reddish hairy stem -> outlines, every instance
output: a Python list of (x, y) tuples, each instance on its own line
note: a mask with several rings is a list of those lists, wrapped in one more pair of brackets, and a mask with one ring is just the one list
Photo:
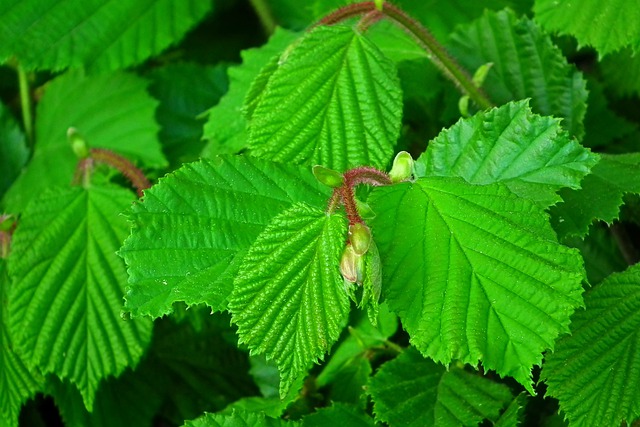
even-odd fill
[(344, 176), (345, 183), (351, 187), (361, 184), (368, 184), (374, 186), (391, 185), (391, 180), (388, 174), (373, 167), (363, 166), (364, 167), (359, 167), (346, 171), (343, 176)]
[(376, 9), (375, 3), (371, 1), (367, 2), (364, 2), (352, 4), (342, 7), (330, 13), (315, 23), (311, 28), (321, 25), (332, 25), (347, 19), (370, 12)]
[(345, 184), (340, 188), (342, 198), (342, 202), (345, 207), (345, 209), (350, 226), (357, 223), (364, 223), (357, 210), (357, 206), (355, 202), (355, 198), (353, 188), (348, 185), (345, 180)]
[(131, 183), (136, 190), (138, 197), (143, 197), (143, 190), (150, 187), (150, 183), (142, 171), (126, 158), (106, 149), (96, 148), (92, 148), (90, 151), (90, 157), (97, 162), (103, 163), (115, 168), (123, 174)]

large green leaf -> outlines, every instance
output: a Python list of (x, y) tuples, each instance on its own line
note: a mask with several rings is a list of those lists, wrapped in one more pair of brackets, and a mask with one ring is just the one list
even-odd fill
[(44, 379), (36, 370), (29, 370), (22, 359), (14, 352), (12, 343), (7, 326), (8, 317), (6, 308), (7, 300), (6, 296), (9, 288), (9, 279), (6, 269), (6, 261), (0, 257), (0, 427), (17, 427), (21, 406), (27, 399), (43, 388)]
[(89, 146), (111, 149), (148, 167), (165, 167), (166, 162), (157, 139), (158, 126), (154, 118), (157, 102), (147, 94), (145, 80), (130, 74), (118, 73), (89, 77), (85, 77), (79, 72), (67, 72), (49, 84), (38, 106), (35, 130), (37, 140), (34, 155), (25, 171), (7, 193), (3, 201), (7, 208), (17, 212), (23, 210), (31, 197), (49, 186), (71, 184), (77, 160), (65, 135), (69, 127), (75, 127), (86, 140)]
[(602, 72), (607, 86), (611, 88), (621, 96), (634, 95), (640, 94), (640, 82), (637, 77), (640, 72), (640, 56), (634, 53), (629, 49), (624, 49), (618, 52), (608, 55), (601, 61)]
[(27, 161), (29, 153), (26, 143), (26, 138), (9, 110), (4, 104), (0, 102), (0, 169), (2, 173), (0, 176), (0, 199), (16, 178)]
[(307, 416), (302, 419), (302, 427), (331, 427), (338, 426), (361, 427), (375, 427), (374, 419), (354, 406), (336, 403), (331, 406), (318, 409), (317, 411)]
[(585, 80), (573, 65), (568, 64), (560, 49), (553, 44), (549, 36), (543, 33), (532, 21), (525, 17), (518, 19), (513, 12), (508, 11), (486, 12), (481, 18), (469, 25), (459, 29), (452, 35), (450, 46), (453, 54), (468, 70), (475, 70), (482, 65), (491, 62), (493, 65), (489, 71), (483, 86), (492, 101), (499, 105), (508, 101), (530, 98), (533, 111), (539, 114), (563, 118), (562, 126), (573, 136), (580, 138), (584, 135), (583, 119), (586, 111), (587, 90)]
[(638, 171), (640, 164), (640, 154), (634, 153), (632, 154), (612, 155), (602, 154), (600, 162), (594, 167), (591, 174), (586, 176), (581, 184), (581, 189), (574, 190), (566, 189), (560, 192), (563, 202), (551, 208), (553, 223), (555, 229), (561, 237), (570, 236), (583, 237), (587, 232), (591, 223), (595, 220), (600, 220), (610, 224), (619, 217), (619, 208), (623, 203), (623, 194), (640, 194), (640, 175)]
[(317, 182), (308, 168), (273, 163), (249, 157), (227, 156), (185, 165), (177, 171), (160, 180), (158, 184), (146, 191), (143, 202), (133, 206), (129, 216), (134, 225), (131, 236), (125, 241), (120, 253), (128, 265), (129, 287), (126, 298), (126, 308), (136, 315), (159, 317), (172, 311), (172, 304), (177, 301), (193, 304), (206, 303), (215, 310), (224, 310), (244, 252), (272, 218), (295, 202), (305, 201), (320, 208), (329, 197), (327, 189)]
[(322, 358), (338, 337), (347, 320), (350, 304), (339, 269), (340, 258), (344, 249), (347, 228), (345, 218), (341, 215), (328, 215), (322, 210), (299, 202), (274, 218), (252, 245), (242, 263), (229, 304), (233, 322), (237, 324), (240, 342), (246, 344), (254, 354), (265, 353), (268, 359), (275, 360), (281, 376), (280, 397), (284, 397), (295, 379), (306, 373), (313, 363)]
[(392, 154), (400, 128), (402, 108), (402, 95), (394, 64), (388, 59), (366, 38), (351, 27), (337, 26), (328, 27), (320, 26), (307, 34), (280, 60), (279, 65), (269, 80), (251, 119), (250, 126), (250, 149), (254, 155), (281, 161), (290, 161), (298, 163), (317, 163), (338, 170), (359, 165), (386, 166)]
[(483, 377), (466, 371), (458, 367), (453, 367), (448, 370), (443, 366), (422, 357), (414, 348), (409, 348), (395, 359), (383, 365), (371, 380), (368, 388), (374, 403), (374, 411), (377, 421), (386, 422), (391, 426), (440, 427), (453, 426), (464, 426), (475, 427), (484, 419), (497, 420), (500, 412), (513, 398), (507, 386), (493, 382)]
[(157, 119), (161, 126), (159, 137), (168, 158), (176, 165), (197, 159), (205, 144), (202, 138), (204, 120), (201, 116), (212, 104), (216, 104), (227, 89), (226, 66), (207, 66), (191, 63), (178, 63), (155, 69), (151, 74), (152, 82), (149, 88), (150, 93), (161, 102), (157, 111)]
[(532, 392), (531, 368), (542, 361), (542, 352), (553, 347), (555, 339), (560, 333), (568, 331), (569, 317), (582, 303), (581, 295), (584, 272), (579, 251), (558, 244), (545, 212), (533, 202), (519, 198), (499, 183), (485, 186), (471, 185), (459, 179), (433, 177), (374, 190), (368, 202), (378, 215), (370, 222), (383, 262), (383, 295), (392, 310), (399, 315), (415, 346), (425, 355), (445, 364), (455, 360), (474, 365), (480, 361), (485, 368), (496, 370), (501, 376), (510, 375)]
[(532, 114), (527, 101), (510, 102), (501, 107), (479, 113), (470, 118), (461, 120), (450, 128), (440, 133), (428, 146), (427, 150), (417, 161), (417, 169), (420, 176), (460, 177), (473, 184), (486, 184), (502, 181), (516, 194), (548, 206), (562, 200), (556, 193), (561, 187), (579, 188), (581, 180), (597, 161), (598, 157), (572, 139), (561, 129), (559, 120)]
[(264, 46), (243, 51), (241, 54), (243, 61), (241, 65), (230, 67), (228, 71), (229, 81), (229, 91), (223, 96), (218, 104), (209, 110), (208, 121), (204, 124), (203, 138), (210, 142), (204, 147), (203, 156), (209, 158), (218, 154), (235, 153), (245, 148), (248, 144), (248, 138), (247, 121), (242, 112), (245, 98), (253, 81), (268, 61), (279, 54), (298, 37), (298, 33), (288, 31), (277, 28), (273, 35)]
[(640, 418), (640, 368), (640, 282), (640, 265), (635, 265), (624, 272), (614, 274), (585, 294), (586, 310), (577, 311), (572, 318), (571, 334), (558, 341), (555, 352), (547, 356), (542, 372), (548, 387), (548, 395), (555, 397), (560, 401), (560, 407), (570, 422), (571, 426), (587, 426), (598, 425), (619, 426), (624, 420), (626, 425), (631, 425)]
[(277, 427), (286, 426), (295, 427), (301, 425), (297, 422), (293, 421), (286, 421), (282, 419), (270, 418), (261, 413), (249, 412), (245, 410), (234, 410), (232, 414), (216, 414), (208, 413), (194, 420), (186, 422), (183, 427), (254, 427), (258, 426), (263, 427)]
[(131, 192), (120, 188), (92, 186), (86, 189), (80, 188), (46, 191), (33, 200), (24, 211), (14, 237), (9, 262), (9, 271), (13, 281), (9, 296), (10, 331), (18, 351), (31, 366), (37, 367), (44, 373), (52, 373), (75, 384), (80, 391), (87, 408), (91, 409), (99, 383), (107, 376), (120, 374), (124, 369), (137, 363), (151, 339), (151, 324), (148, 320), (124, 321), (120, 315), (126, 280), (125, 266), (115, 253), (128, 231), (126, 220), (119, 215), (135, 198)]
[(593, 46), (601, 56), (629, 45), (637, 52), (640, 47), (640, 9), (636, 2), (624, 0), (612, 0), (605, 2), (594, 0), (584, 0), (579, 2), (546, 0), (536, 0), (534, 8), (536, 18), (547, 30), (574, 36), (580, 45), (586, 45)]
[(82, 0), (6, 0), (0, 6), (0, 39), (4, 41), (0, 46), (0, 62), (15, 55), (23, 67), (30, 69), (49, 69), (58, 70), (68, 67), (86, 67), (104, 70), (112, 70), (140, 63), (181, 39), (183, 35), (210, 11), (212, 3), (208, 1), (184, 0), (177, 2), (170, 0)]

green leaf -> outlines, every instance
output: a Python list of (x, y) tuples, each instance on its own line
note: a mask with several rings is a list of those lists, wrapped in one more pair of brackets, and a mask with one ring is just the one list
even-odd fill
[(471, 373), (458, 367), (452, 367), (448, 370), (443, 366), (423, 357), (410, 347), (395, 359), (384, 364), (370, 381), (369, 390), (374, 402), (374, 411), (377, 421), (397, 425), (422, 427), (435, 426), (476, 426), (484, 419), (497, 420), (500, 412), (511, 400), (512, 396), (507, 386), (493, 382), (477, 374)]
[(80, 3), (76, 0), (7, 0), (0, 6), (0, 38), (3, 42), (0, 48), (0, 62), (15, 55), (22, 66), (28, 69), (45, 69), (60, 70), (67, 67), (84, 67), (102, 70), (114, 70), (138, 64), (180, 40), (184, 34), (205, 16), (211, 10), (211, 2), (192, 0), (176, 2), (169, 0), (125, 0), (114, 2), (105, 2), (101, 0), (88, 0)]
[(7, 295), (10, 283), (6, 267), (6, 261), (0, 257), (0, 426), (6, 426), (17, 427), (21, 406), (27, 399), (43, 388), (44, 378), (34, 370), (29, 370), (22, 359), (13, 350), (14, 346), (10, 337), (7, 325), (8, 318), (6, 309), (7, 303)]
[(9, 296), (9, 310), (10, 330), (18, 351), (30, 365), (38, 367), (43, 373), (53, 373), (62, 379), (68, 379), (78, 387), (87, 408), (91, 410), (99, 383), (108, 376), (121, 374), (125, 368), (136, 365), (151, 339), (151, 323), (143, 319), (136, 321), (123, 321), (120, 315), (126, 280), (125, 266), (115, 253), (128, 230), (126, 220), (119, 215), (134, 199), (132, 192), (118, 188), (93, 186), (87, 189), (76, 188), (45, 192), (26, 207), (15, 233), (8, 265), (13, 284)]
[(605, 79), (607, 86), (612, 88), (619, 96), (640, 95), (640, 83), (637, 77), (640, 72), (640, 56), (634, 53), (629, 49), (624, 49), (618, 52), (608, 55), (602, 59), (601, 63), (602, 73)]
[(507, 11), (487, 12), (479, 19), (473, 23), (456, 31), (451, 38), (450, 48), (455, 58), (459, 58), (462, 65), (469, 70), (474, 70), (486, 63), (493, 62), (483, 86), (493, 102), (499, 105), (509, 101), (530, 98), (533, 111), (539, 114), (558, 117), (563, 119), (562, 125), (571, 135), (581, 139), (584, 133), (583, 120), (586, 110), (587, 93), (585, 80), (573, 65), (569, 65), (561, 50), (553, 44), (549, 36), (540, 31), (534, 22), (525, 17), (518, 19), (513, 12)]
[(293, 427), (301, 425), (298, 422), (272, 418), (268, 417), (261, 413), (249, 412), (242, 410), (234, 410), (232, 414), (213, 414), (209, 413), (204, 415), (199, 418), (185, 423), (183, 427), (253, 427), (257, 426), (264, 427), (273, 427), (288, 426)]
[(602, 154), (600, 161), (584, 179), (579, 190), (572, 190), (566, 189), (560, 192), (563, 202), (551, 208), (554, 228), (560, 237), (571, 236), (583, 237), (587, 232), (591, 223), (595, 220), (600, 220), (610, 224), (619, 217), (619, 208), (623, 203), (623, 194), (640, 194), (640, 176), (637, 171), (640, 164), (640, 154), (634, 153), (632, 154), (612, 155)]
[(571, 426), (594, 425), (621, 425), (625, 420), (627, 425), (631, 425), (640, 418), (640, 396), (636, 392), (640, 387), (640, 295), (640, 265), (635, 265), (624, 272), (613, 274), (599, 285), (585, 293), (586, 310), (577, 311), (572, 318), (571, 334), (558, 341), (555, 352), (547, 356), (541, 375), (548, 385), (547, 394), (560, 400), (560, 409), (566, 414)]
[(386, 166), (392, 155), (401, 124), (402, 96), (394, 64), (382, 55), (378, 48), (351, 27), (337, 26), (320, 26), (305, 35), (287, 54), (269, 80), (252, 117), (250, 125), (250, 149), (254, 155), (278, 161), (319, 164), (340, 171), (359, 165)]
[(0, 199), (15, 180), (22, 168), (27, 163), (29, 152), (24, 135), (8, 108), (4, 104), (0, 102), (0, 142), (0, 169), (2, 173), (0, 176)]
[(228, 85), (225, 66), (206, 66), (190, 63), (178, 63), (155, 69), (151, 74), (152, 82), (149, 88), (150, 93), (161, 102), (157, 111), (157, 119), (161, 126), (159, 138), (167, 157), (177, 165), (184, 162), (196, 160), (204, 147), (205, 143), (202, 138), (204, 118), (200, 117), (210, 106), (217, 103), (226, 91)]
[(120, 253), (128, 265), (129, 283), (125, 306), (135, 316), (146, 315), (157, 317), (170, 313), (174, 302), (183, 301), (190, 305), (204, 302), (214, 310), (224, 310), (244, 253), (272, 218), (295, 202), (305, 201), (319, 207), (324, 205), (329, 197), (328, 190), (314, 178), (309, 168), (284, 165), (248, 157), (227, 156), (185, 165), (177, 171), (160, 180), (158, 184), (147, 190), (142, 203), (135, 204), (128, 215), (133, 224), (131, 236), (125, 241)]
[(245, 98), (253, 81), (260, 73), (264, 65), (268, 63), (270, 59), (278, 55), (299, 36), (298, 33), (277, 29), (269, 40), (263, 47), (246, 50), (241, 52), (243, 64), (228, 68), (229, 84), (229, 90), (221, 99), (219, 103), (209, 110), (208, 121), (204, 124), (203, 138), (209, 141), (202, 153), (203, 157), (210, 158), (218, 154), (235, 153), (247, 147), (248, 141), (247, 121), (242, 113)]
[(519, 426), (524, 420), (524, 409), (526, 405), (527, 396), (524, 392), (515, 397), (504, 412), (500, 417), (494, 424), (495, 427), (510, 427)]
[(542, 206), (549, 206), (561, 200), (556, 193), (561, 187), (579, 188), (581, 179), (587, 174), (597, 161), (598, 157), (569, 137), (562, 129), (558, 119), (533, 115), (527, 101), (519, 101), (486, 111), (481, 112), (470, 118), (461, 120), (450, 128), (441, 132), (428, 146), (427, 150), (415, 161), (419, 176), (433, 176), (460, 177), (473, 184), (485, 184), (502, 182), (519, 196), (539, 202)]
[(598, 52), (602, 56), (629, 45), (636, 52), (640, 47), (640, 10), (636, 3), (623, 0), (613, 0), (605, 3), (595, 0), (586, 0), (579, 2), (559, 2), (552, 0), (536, 0), (534, 4), (534, 10), (536, 18), (546, 30), (574, 36), (578, 41), (579, 45), (593, 46)]
[(344, 404), (335, 403), (331, 406), (322, 408), (302, 419), (302, 427), (331, 427), (338, 426), (361, 427), (374, 427), (374, 420), (356, 407)]
[(581, 258), (577, 250), (559, 245), (542, 208), (530, 201), (517, 197), (501, 184), (481, 186), (472, 185), (458, 179), (433, 177), (373, 190), (369, 202), (378, 215), (370, 222), (383, 262), (383, 296), (391, 309), (399, 315), (415, 346), (425, 355), (445, 364), (455, 360), (475, 365), (480, 361), (485, 368), (495, 370), (500, 376), (511, 375), (533, 394), (530, 369), (541, 362), (543, 351), (553, 348), (554, 341), (559, 334), (568, 331), (569, 317), (582, 303), (582, 282), (584, 275)]
[(346, 236), (346, 222), (342, 215), (328, 215), (320, 209), (299, 202), (274, 218), (252, 245), (244, 259), (234, 283), (234, 289), (229, 304), (232, 320), (238, 327), (239, 342), (247, 344), (253, 354), (265, 353), (268, 359), (275, 360), (281, 376), (280, 397), (284, 397), (295, 379), (306, 373), (313, 363), (322, 358), (338, 337), (347, 320), (350, 305), (338, 267)]
[(77, 160), (66, 137), (68, 127), (75, 127), (90, 146), (110, 149), (148, 167), (163, 167), (167, 165), (157, 138), (158, 127), (154, 117), (157, 102), (150, 97), (146, 91), (147, 81), (130, 74), (116, 73), (85, 78), (80, 72), (68, 72), (49, 83), (38, 107), (35, 128), (37, 139), (36, 149), (27, 169), (18, 179), (5, 196), (3, 202), (10, 210), (18, 212), (23, 210), (32, 196), (50, 186), (69, 185), (73, 178)]

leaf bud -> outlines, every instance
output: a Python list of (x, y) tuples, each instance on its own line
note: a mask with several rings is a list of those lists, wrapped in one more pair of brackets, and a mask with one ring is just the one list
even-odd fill
[(349, 241), (353, 250), (357, 255), (361, 256), (365, 254), (368, 250), (371, 244), (372, 238), (370, 229), (366, 225), (362, 223), (356, 223), (349, 226)]
[(342, 186), (344, 182), (343, 176), (338, 172), (320, 165), (316, 165), (312, 167), (312, 171), (315, 177), (319, 182), (332, 188), (338, 188)]
[(405, 151), (400, 151), (396, 156), (394, 160), (392, 168), (389, 174), (392, 183), (396, 183), (404, 181), (410, 178), (413, 172), (414, 161), (410, 154)]
[(353, 249), (352, 245), (348, 244), (343, 253), (340, 264), (340, 271), (344, 279), (348, 281), (348, 282), (362, 284), (364, 277), (364, 257), (355, 253)]
[(70, 127), (67, 131), (67, 138), (75, 155), (79, 158), (83, 159), (89, 157), (89, 149), (85, 140), (75, 127)]

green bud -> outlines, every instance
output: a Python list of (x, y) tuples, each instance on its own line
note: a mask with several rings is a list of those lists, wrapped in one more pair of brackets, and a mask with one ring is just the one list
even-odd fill
[(367, 220), (369, 220), (375, 218), (376, 214), (368, 204), (359, 200), (360, 199), (355, 199), (358, 213), (362, 219)]
[(371, 244), (372, 238), (370, 229), (364, 224), (361, 223), (357, 223), (349, 226), (349, 240), (353, 249), (356, 254), (361, 256), (365, 254), (368, 250)]
[(351, 245), (347, 245), (343, 253), (340, 264), (340, 271), (344, 279), (348, 282), (362, 284), (364, 277), (364, 260), (363, 256), (356, 254)]
[(494, 64), (490, 62), (482, 65), (476, 70), (472, 78), (472, 81), (475, 87), (480, 88), (483, 84), (486, 78), (489, 71), (492, 67), (493, 65)]
[(338, 172), (320, 165), (315, 165), (312, 169), (313, 174), (319, 182), (332, 188), (338, 188), (342, 186), (344, 182), (343, 176)]
[(404, 181), (410, 178), (413, 172), (414, 161), (410, 154), (405, 151), (400, 151), (396, 156), (394, 160), (392, 168), (389, 174), (392, 183), (396, 183)]
[(89, 155), (89, 149), (85, 140), (77, 130), (76, 128), (70, 127), (67, 132), (67, 138), (75, 155), (79, 158), (87, 158)]

